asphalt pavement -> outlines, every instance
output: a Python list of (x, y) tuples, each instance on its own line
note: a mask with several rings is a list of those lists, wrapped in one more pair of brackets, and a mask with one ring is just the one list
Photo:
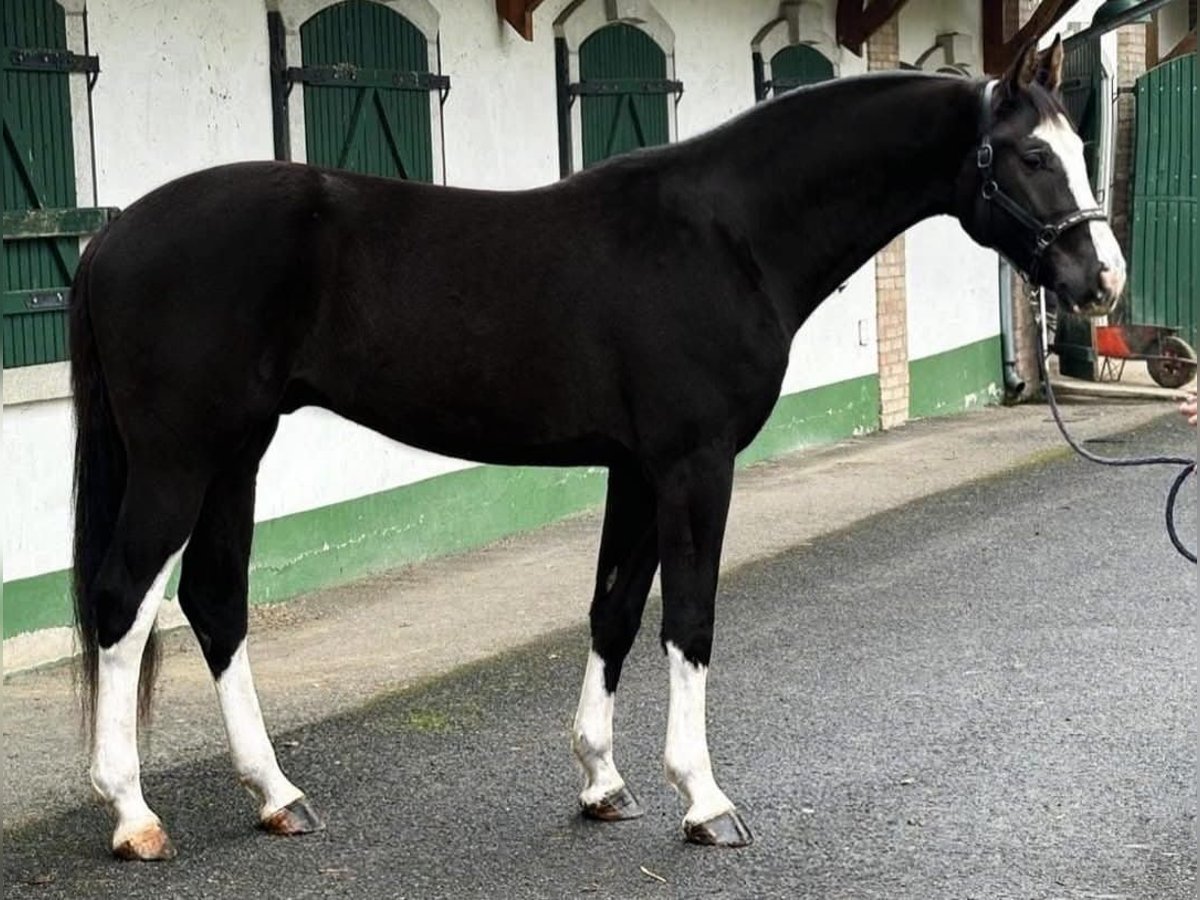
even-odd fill
[[(276, 736), (283, 765), (325, 814), (329, 830), (297, 840), (256, 833), (249, 798), (233, 783), (224, 754), (147, 767), (145, 789), (179, 847), (177, 861), (154, 865), (114, 863), (106, 854), (107, 817), (94, 803), (73, 803), (4, 829), (5, 896), (24, 898), (556, 898), (560, 897), (1063, 898), (1191, 898), (1196, 890), (1194, 773), (1196, 768), (1196, 569), (1175, 555), (1162, 531), (1162, 500), (1171, 474), (1163, 470), (1099, 470), (1074, 458), (1035, 458), (1000, 475), (918, 499), (731, 572), (723, 581), (709, 694), (710, 741), (718, 780), (743, 811), (758, 841), (741, 852), (692, 847), (681, 842), (681, 806), (660, 775), (668, 678), (656, 635), (661, 609), (653, 598), (617, 697), (617, 763), (648, 811), (644, 819), (615, 825), (584, 822), (573, 809), (580, 781), (568, 754), (569, 732), (587, 645), (585, 629), (570, 628)], [(1090, 445), (1108, 453), (1195, 453), (1195, 434), (1164, 416), (1140, 429)], [(1196, 536), (1194, 483), (1183, 497), (1183, 533)]]

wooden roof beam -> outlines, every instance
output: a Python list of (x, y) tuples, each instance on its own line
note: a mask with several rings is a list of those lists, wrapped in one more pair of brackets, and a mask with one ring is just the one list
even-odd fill
[(533, 13), (543, 0), (496, 0), (497, 14), (527, 41), (533, 41)]
[(1005, 71), (1016, 56), (1028, 42), (1038, 40), (1076, 4), (1078, 0), (1042, 0), (1025, 24), (1014, 34), (1005, 41), (1004, 34), (1005, 7), (1016, 0), (981, 0), (982, 5), (983, 47), (983, 66), (986, 74), (997, 75)]
[(903, 7), (908, 0), (870, 0), (864, 6), (864, 0), (838, 0), (836, 15), (836, 41), (857, 55), (862, 56), (862, 45)]

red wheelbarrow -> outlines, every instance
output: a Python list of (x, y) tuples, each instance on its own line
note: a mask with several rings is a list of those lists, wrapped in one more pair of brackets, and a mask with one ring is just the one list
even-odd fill
[(1126, 360), (1144, 360), (1151, 377), (1159, 386), (1178, 389), (1193, 379), (1197, 370), (1197, 353), (1183, 338), (1178, 336), (1178, 329), (1152, 325), (1113, 324), (1094, 326), (1094, 346), (1096, 354), (1103, 358), (1099, 380), (1120, 380)]

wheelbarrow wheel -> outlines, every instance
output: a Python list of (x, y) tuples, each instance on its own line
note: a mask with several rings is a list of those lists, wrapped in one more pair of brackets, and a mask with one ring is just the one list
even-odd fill
[(1197, 368), (1197, 354), (1187, 342), (1176, 336), (1165, 336), (1160, 341), (1159, 355), (1147, 359), (1147, 370), (1154, 381), (1162, 387), (1177, 388), (1187, 384), (1195, 375)]

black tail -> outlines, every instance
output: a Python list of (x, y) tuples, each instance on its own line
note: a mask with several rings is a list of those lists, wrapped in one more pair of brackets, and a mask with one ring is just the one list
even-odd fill
[[(74, 486), (74, 553), (73, 586), (76, 630), (81, 653), (80, 668), (81, 697), (87, 733), (91, 735), (95, 709), (98, 669), (99, 645), (94, 594), (91, 589), (112, 540), (127, 478), (127, 454), (114, 417), (93, 334), (88, 295), (92, 259), (103, 238), (104, 232), (93, 238), (83, 253), (71, 289), (70, 330), (69, 338), (76, 435)], [(151, 632), (143, 655), (139, 683), (139, 716), (144, 719), (148, 715), (159, 655), (157, 639)]]

